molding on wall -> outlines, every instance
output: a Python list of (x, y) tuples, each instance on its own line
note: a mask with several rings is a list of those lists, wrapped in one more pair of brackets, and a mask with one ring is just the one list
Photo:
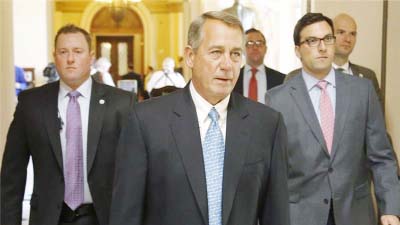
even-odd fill
[(388, 0), (384, 0), (383, 3), (383, 11), (382, 16), (383, 14), (382, 27), (382, 37), (381, 64), (381, 92), (382, 98), (383, 112), (385, 112), (385, 106), (386, 86), (386, 75), (387, 55), (387, 47), (388, 19), (388, 4), (389, 4)]

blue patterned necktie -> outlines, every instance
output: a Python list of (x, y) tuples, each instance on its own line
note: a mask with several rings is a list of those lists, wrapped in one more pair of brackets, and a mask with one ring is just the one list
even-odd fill
[(65, 189), (64, 202), (73, 210), (83, 203), (84, 199), (83, 193), (84, 189), (83, 182), (83, 152), (82, 135), (81, 116), (79, 103), (78, 98), (81, 94), (77, 91), (73, 91), (67, 94), (70, 99), (67, 108), (66, 139), (66, 157), (64, 174), (65, 178)]
[(203, 156), (204, 160), (207, 190), (208, 205), (209, 225), (222, 225), (222, 217), (221, 213), (222, 209), (222, 185), (223, 177), (224, 157), (225, 147), (222, 133), (219, 127), (218, 122), (219, 115), (215, 108), (213, 107), (208, 115), (211, 120), (211, 123), (207, 131), (203, 144)]

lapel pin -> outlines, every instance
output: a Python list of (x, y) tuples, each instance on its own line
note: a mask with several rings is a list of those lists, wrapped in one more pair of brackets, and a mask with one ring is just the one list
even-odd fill
[(100, 104), (104, 104), (105, 102), (105, 100), (104, 99), (100, 99), (99, 102)]

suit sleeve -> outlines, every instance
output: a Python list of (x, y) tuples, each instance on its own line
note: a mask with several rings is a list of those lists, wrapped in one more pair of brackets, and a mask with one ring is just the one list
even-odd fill
[(371, 70), (370, 73), (367, 73), (371, 76), (369, 78), (372, 82), (374, 88), (378, 97), (379, 101), (381, 104), (382, 106), (383, 104), (383, 98), (379, 85), (377, 78), (377, 77), (374, 71)]
[(380, 214), (400, 215), (400, 183), (398, 177), (398, 167), (392, 147), (387, 136), (383, 114), (376, 94), (371, 84), (369, 82), (369, 95), (368, 114), (366, 132), (366, 148), (368, 157), (373, 174), (375, 191)]
[(15, 111), (13, 120), (10, 126), (7, 137), (2, 163), (0, 183), (1, 189), (0, 213), (1, 217), (0, 222), (1, 225), (6, 225), (21, 224), (22, 218), (22, 204), (25, 188), (27, 172), (27, 165), (29, 161), (30, 154), (27, 142), (26, 132), (26, 128), (23, 121), (23, 101), (20, 95), (20, 99)]
[(144, 202), (146, 190), (147, 162), (147, 154), (145, 145), (141, 134), (139, 121), (133, 109), (131, 110), (128, 120), (121, 134), (117, 150), (116, 162), (116, 166), (112, 199), (110, 217), (110, 225), (141, 225), (143, 220), (144, 210)]
[(268, 175), (266, 187), (266, 194), (264, 197), (264, 203), (261, 214), (260, 225), (290, 225), (289, 217), (290, 218), (289, 214), (288, 185), (287, 181), (288, 177), (287, 154), (287, 139), (286, 128), (281, 114), (279, 114), (279, 118), (277, 123), (277, 127), (275, 131), (275, 136), (271, 156), (270, 165), (268, 169)]

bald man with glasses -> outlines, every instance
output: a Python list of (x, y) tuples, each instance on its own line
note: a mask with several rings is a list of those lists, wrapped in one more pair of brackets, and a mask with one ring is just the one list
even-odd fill
[(234, 91), (241, 94), (246, 97), (253, 100), (265, 104), (265, 93), (270, 89), (283, 83), (285, 78), (285, 74), (279, 72), (264, 65), (264, 59), (267, 52), (267, 47), (266, 40), (262, 32), (254, 28), (251, 28), (245, 32), (246, 38), (246, 64), (241, 68), (239, 77), (235, 87)]

